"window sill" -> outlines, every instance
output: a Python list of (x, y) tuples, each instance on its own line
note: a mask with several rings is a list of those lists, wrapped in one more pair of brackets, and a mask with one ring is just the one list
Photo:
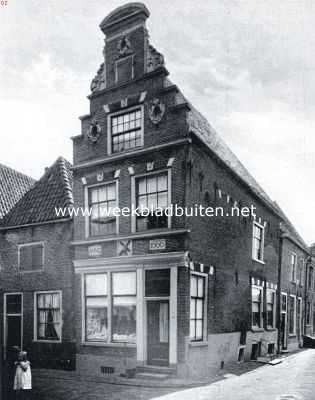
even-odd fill
[(259, 332), (263, 332), (266, 330), (263, 328), (255, 327), (251, 327), (251, 331), (255, 333)]
[(291, 338), (293, 338), (297, 336), (296, 333), (295, 333), (290, 334), (289, 332), (288, 336)]
[(136, 348), (136, 344), (128, 343), (121, 343), (123, 342), (117, 343), (119, 342), (115, 343), (95, 342), (82, 342), (81, 345), (84, 346), (103, 347), (110, 347), (129, 348)]
[(252, 260), (263, 265), (265, 265), (265, 262), (262, 260), (257, 259), (253, 257), (252, 256)]
[(33, 343), (62, 343), (62, 340), (35, 340), (34, 338)]
[(278, 330), (276, 328), (272, 327), (268, 327), (267, 326), (266, 331), (268, 331), (272, 332)]
[(208, 342), (206, 341), (190, 341), (189, 344), (190, 347), (204, 347), (208, 346)]

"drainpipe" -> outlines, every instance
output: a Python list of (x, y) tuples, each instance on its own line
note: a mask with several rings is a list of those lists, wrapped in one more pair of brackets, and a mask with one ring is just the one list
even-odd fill
[(278, 290), (277, 313), (277, 326), (278, 330), (277, 341), (277, 354), (280, 354), (281, 348), (280, 350), (281, 338), (281, 294), (282, 288), (281, 286), (282, 282), (281, 278), (282, 268), (282, 256), (283, 238), (281, 233), (281, 229), (280, 231), (279, 244), (279, 248), (278, 269), (278, 284), (277, 282)]

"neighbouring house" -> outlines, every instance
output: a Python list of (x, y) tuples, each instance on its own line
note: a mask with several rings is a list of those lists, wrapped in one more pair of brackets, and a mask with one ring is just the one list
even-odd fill
[(314, 278), (315, 270), (315, 244), (311, 245), (309, 250), (310, 252), (310, 256), (307, 261), (305, 277), (304, 281), (305, 281), (305, 292), (304, 299), (305, 297), (304, 327), (305, 325), (304, 331), (304, 335), (315, 336), (315, 276)]
[(305, 312), (307, 308), (307, 303), (312, 300), (306, 295), (309, 290), (314, 290), (308, 287), (308, 272), (310, 269), (310, 251), (307, 245), (283, 211), (279, 208), (283, 221), (281, 224), (281, 236), (280, 240), (281, 252), (281, 262), (279, 274), (279, 284), (278, 302), (279, 306), (278, 313), (280, 327), (279, 334), (279, 342), (281, 351), (289, 351), (294, 350), (303, 345), (303, 336), (306, 330), (306, 325), (310, 323), (309, 316), (305, 319)]
[(62, 217), (56, 217), (55, 207), (64, 207), (73, 205), (72, 188), (72, 177), (71, 166), (64, 158), (58, 158), (56, 162), (46, 170), (43, 176), (28, 189), (20, 199), (2, 219), (0, 229), (1, 268), (0, 272), (1, 292), (0, 309), (3, 316), (2, 336), (3, 358), (9, 361), (12, 354), (17, 347), (28, 351), (33, 367), (60, 368), (69, 369), (74, 368), (75, 356), (75, 345), (73, 301), (73, 272), (72, 261), (73, 257), (70, 245), (72, 237), (72, 220), (68, 216)]
[(30, 188), (35, 182), (34, 179), (11, 168), (0, 163), (0, 220), (5, 216), (18, 201)]
[[(275, 354), (277, 350), (278, 330), (276, 312), (278, 280), (280, 225), (282, 218), (277, 207), (206, 120), (185, 98), (178, 87), (169, 80), (164, 58), (150, 43), (146, 23), (150, 13), (142, 3), (131, 3), (113, 10), (99, 25), (105, 36), (104, 59), (91, 85), (89, 114), (81, 117), (82, 133), (73, 138), (74, 157), (73, 180), (74, 206), (91, 208), (91, 215), (74, 217), (74, 253), (77, 355), (76, 364), (79, 373), (91, 375), (115, 374), (135, 369), (141, 372), (160, 367), (160, 371), (175, 373), (180, 376), (199, 376), (214, 373), (228, 363)], [(101, 212), (114, 207), (160, 207), (166, 209), (172, 204), (187, 208), (196, 204), (223, 208), (225, 217), (208, 217), (170, 216), (166, 212), (147, 215), (143, 212), (129, 216)], [(255, 216), (226, 216), (232, 206), (255, 206)]]

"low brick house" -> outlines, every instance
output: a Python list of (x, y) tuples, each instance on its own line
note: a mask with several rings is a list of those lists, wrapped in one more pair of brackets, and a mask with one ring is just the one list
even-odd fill
[(1, 284), (1, 295), (0, 306), (3, 324), (2, 329), (2, 343), (5, 360), (10, 360), (15, 346), (27, 350), (33, 366), (60, 368), (74, 368), (74, 333), (73, 322), (74, 318), (73, 307), (73, 277), (72, 256), (70, 244), (72, 236), (72, 219), (57, 217), (54, 208), (73, 205), (72, 194), (72, 174), (70, 170), (70, 164), (60, 157), (45, 173), (20, 199), (17, 203), (1, 221), (0, 236), (1, 262), (0, 280)]
[[(105, 35), (104, 60), (91, 84), (90, 113), (81, 117), (82, 133), (73, 138), (74, 154), (74, 206), (92, 209), (91, 216), (74, 217), (74, 259), (76, 299), (77, 368), (80, 373), (101, 375), (105, 373), (119, 373), (136, 367), (151, 370), (158, 366), (166, 371), (176, 371), (179, 376), (209, 375), (228, 363), (275, 353), (277, 349), (276, 296), (278, 281), (280, 223), (281, 217), (273, 202), (204, 118), (184, 97), (177, 86), (169, 80), (163, 57), (150, 43), (145, 23), (150, 13), (142, 3), (130, 3), (113, 11), (99, 26)], [(188, 208), (196, 204), (223, 208), (225, 217), (191, 217), (160, 215), (102, 216), (101, 209), (146, 206), (167, 208), (172, 204)], [(255, 215), (227, 217), (226, 213), (234, 206), (255, 206)]]

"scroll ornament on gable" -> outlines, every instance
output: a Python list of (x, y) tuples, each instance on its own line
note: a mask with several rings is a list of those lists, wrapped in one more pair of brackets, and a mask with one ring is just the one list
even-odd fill
[(150, 44), (148, 48), (147, 63), (147, 72), (151, 72), (155, 70), (160, 67), (163, 67), (164, 65), (164, 56), (160, 53), (151, 45)]
[[(100, 66), (98, 70), (96, 75), (92, 81), (90, 86), (91, 92), (93, 92), (105, 89), (106, 87), (106, 77), (105, 62), (103, 62)], [(103, 51), (104, 59), (105, 57), (105, 46)]]
[(165, 106), (158, 98), (154, 98), (149, 104), (149, 117), (152, 123), (156, 125), (160, 123), (165, 113)]

